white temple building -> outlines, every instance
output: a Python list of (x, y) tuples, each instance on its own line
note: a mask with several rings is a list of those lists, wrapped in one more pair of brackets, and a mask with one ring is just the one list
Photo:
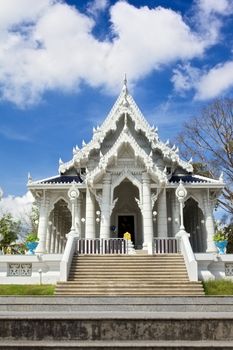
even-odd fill
[(186, 230), (190, 235), (190, 243), (195, 253), (216, 251), (213, 241), (214, 227), (213, 208), (224, 184), (222, 179), (217, 180), (193, 174), (193, 168), (191, 161), (187, 162), (180, 158), (178, 147), (170, 146), (168, 140), (165, 144), (159, 139), (157, 128), (150, 126), (127, 89), (126, 79), (123, 88), (117, 100), (102, 125), (93, 129), (93, 136), (89, 144), (83, 141), (81, 149), (77, 146), (73, 148), (73, 158), (67, 162), (59, 161), (59, 175), (38, 181), (34, 181), (29, 177), (28, 186), (40, 207), (39, 225), (38, 230), (39, 244), (37, 248), (37, 253), (63, 253), (67, 239), (66, 235), (71, 231), (75, 232), (80, 238), (95, 239), (122, 238), (125, 232), (130, 232), (135, 249), (147, 249), (155, 237), (175, 237), (180, 227), (180, 208), (175, 192), (181, 180), (187, 191), (187, 195), (184, 204), (184, 225)]

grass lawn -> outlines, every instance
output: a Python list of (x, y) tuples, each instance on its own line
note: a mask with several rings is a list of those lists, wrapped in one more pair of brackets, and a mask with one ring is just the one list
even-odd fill
[(54, 295), (55, 285), (0, 285), (0, 295)]
[(203, 284), (206, 296), (207, 295), (222, 295), (220, 296), (229, 295), (233, 295), (233, 282), (229, 280), (211, 280), (203, 282)]

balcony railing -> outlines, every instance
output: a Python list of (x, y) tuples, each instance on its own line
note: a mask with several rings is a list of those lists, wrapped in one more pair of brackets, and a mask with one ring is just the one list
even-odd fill
[(173, 237), (169, 237), (171, 238), (154, 238), (153, 245), (153, 254), (164, 254), (175, 253), (179, 253), (179, 243), (177, 239)]
[(77, 242), (77, 253), (80, 254), (128, 254), (128, 241), (122, 238), (115, 238), (111, 239), (79, 239)]

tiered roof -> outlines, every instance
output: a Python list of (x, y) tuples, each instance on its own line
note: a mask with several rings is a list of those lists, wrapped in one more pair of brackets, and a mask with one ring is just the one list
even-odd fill
[[(107, 167), (117, 154), (122, 145), (127, 144), (133, 149), (135, 158), (139, 159), (143, 163), (146, 170), (155, 181), (161, 183), (173, 184), (178, 183), (181, 178), (184, 183), (195, 184), (223, 185), (223, 181), (203, 177), (196, 175), (192, 175), (193, 168), (191, 163), (182, 160), (179, 156), (179, 150), (175, 146), (171, 147), (168, 142), (165, 143), (160, 141), (157, 130), (154, 126), (150, 126), (144, 117), (133, 98), (128, 91), (127, 82), (125, 79), (123, 88), (119, 96), (107, 117), (101, 126), (93, 129), (93, 136), (90, 142), (86, 144), (84, 141), (81, 149), (78, 147), (73, 148), (73, 157), (70, 161), (63, 163), (60, 159), (59, 164), (59, 171), (60, 175), (50, 178), (34, 182), (30, 179), (29, 187), (34, 185), (63, 184), (68, 184), (74, 181), (79, 184), (87, 182), (92, 183), (99, 179), (106, 171)], [(118, 121), (124, 116), (124, 126), (113, 146), (102, 155), (101, 148), (105, 139), (109, 133), (117, 130)], [(157, 151), (160, 153), (165, 162), (169, 162), (175, 168), (181, 170), (181, 175), (173, 175), (167, 173), (166, 168), (162, 170), (157, 166), (153, 160), (153, 152)], [(147, 140), (150, 146), (150, 152), (149, 154), (140, 146), (128, 127), (129, 119), (133, 122), (135, 133), (141, 132)], [(88, 162), (93, 151), (97, 151), (99, 155), (99, 161), (94, 169), (88, 170)], [(81, 168), (86, 168), (86, 174), (82, 175)]]

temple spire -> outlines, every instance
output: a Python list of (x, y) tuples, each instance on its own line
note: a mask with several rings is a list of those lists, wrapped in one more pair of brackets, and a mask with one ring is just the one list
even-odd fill
[(127, 93), (128, 94), (127, 79), (126, 73), (125, 72), (124, 81), (122, 92), (123, 91), (126, 97)]

